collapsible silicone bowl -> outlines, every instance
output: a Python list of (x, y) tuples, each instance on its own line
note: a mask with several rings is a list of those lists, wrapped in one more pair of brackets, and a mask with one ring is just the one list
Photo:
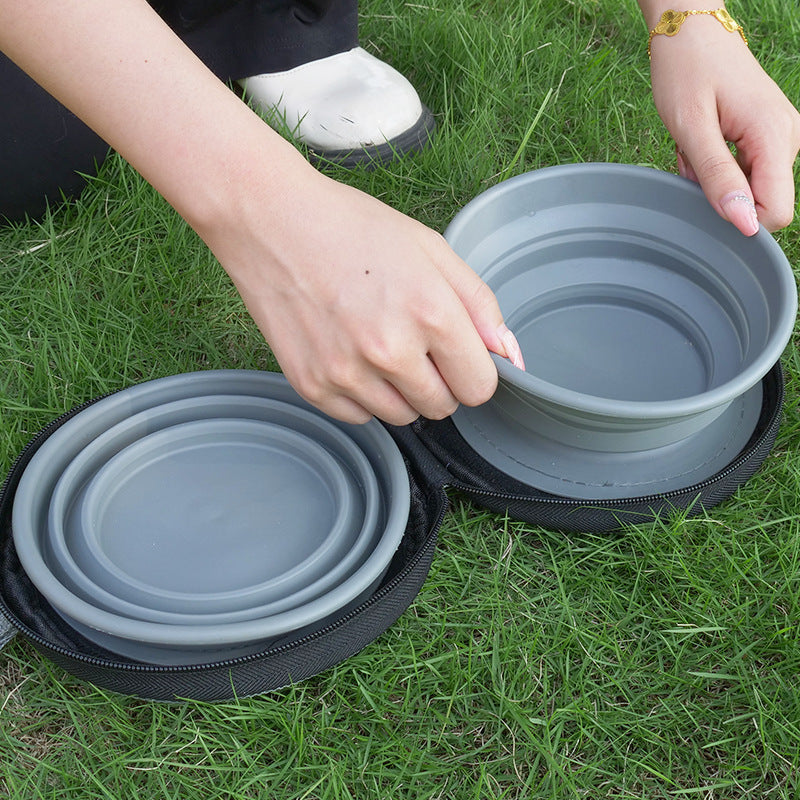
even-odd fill
[[(141, 592), (147, 601), (154, 592), (160, 597), (171, 594), (187, 603), (198, 598), (208, 602), (207, 594), (250, 595), (268, 569), (271, 584), (289, 572), (302, 579), (301, 566), (312, 566), (320, 554), (328, 552), (331, 542), (345, 539), (360, 521), (354, 519), (356, 503), (342, 467), (322, 447), (296, 432), (250, 420), (208, 419), (174, 425), (148, 435), (113, 456), (89, 482), (71, 521), (72, 544), (81, 551), (88, 573), (97, 584), (120, 595)], [(265, 496), (264, 482), (274, 494), (276, 479), (305, 486), (310, 496), (300, 515), (292, 506), (275, 510), (299, 528), (297, 536), (286, 537), (285, 547), (276, 548), (270, 536), (259, 542), (260, 516), (253, 495)]]
[[(501, 385), (495, 398), (496, 414), (513, 421), (517, 429), (508, 433), (509, 443), (524, 430), (574, 452), (638, 453), (691, 441), (754, 387), (779, 359), (793, 332), (798, 297), (792, 270), (780, 248), (765, 229), (749, 239), (715, 213), (696, 184), (673, 175), (649, 168), (608, 164), (576, 164), (538, 170), (512, 178), (479, 195), (458, 213), (444, 234), (453, 248), (494, 289), (506, 320), (520, 342), (526, 363), (524, 372), (496, 356)], [(469, 439), (485, 452), (504, 449), (506, 442), (481, 443), (482, 433)], [(687, 463), (704, 459), (701, 450), (686, 453)]]
[(40, 498), (49, 498), (61, 472), (91, 440), (125, 418), (167, 402), (208, 394), (229, 393), (267, 397), (311, 410), (280, 375), (245, 371), (215, 371), (187, 374), (141, 384), (100, 400), (82, 411), (58, 428), (31, 460), (21, 478), (12, 511), (13, 538), (19, 559), (33, 584), (65, 620), (101, 646), (135, 659), (157, 663), (190, 664), (251, 653), (282, 637), (313, 628), (368, 596), (384, 575), (402, 537), (408, 517), (410, 499), (409, 480), (403, 460), (387, 431), (375, 421), (360, 427), (341, 424), (371, 462), (380, 490), (380, 502), (384, 511), (382, 527), (374, 547), (358, 569), (322, 595), (296, 607), (269, 617), (218, 625), (168, 625), (132, 619), (101, 609), (70, 591), (53, 574), (43, 556), (43, 541), (47, 528), (47, 505)]
[[(358, 568), (367, 555), (381, 523), (380, 495), (374, 471), (361, 449), (340, 429), (320, 416), (287, 403), (247, 396), (211, 395), (165, 403), (120, 421), (84, 447), (61, 473), (49, 502), (45, 559), (56, 578), (76, 594), (106, 610), (145, 620), (178, 624), (214, 624), (265, 616), (289, 609), (323, 593)], [(245, 492), (254, 493), (266, 476), (251, 469), (239, 454), (223, 454), (240, 462), (232, 465), (199, 463), (198, 487), (165, 480), (158, 506), (138, 503), (138, 494), (160, 495), (158, 481), (152, 486), (153, 473), (139, 471), (145, 483), (139, 486), (131, 470), (133, 458), (148, 460), (160, 440), (151, 437), (166, 436), (186, 447), (200, 431), (191, 426), (256, 424), (253, 434), (267, 436), (267, 445), (278, 444), (289, 435), (304, 448), (300, 463), (281, 462), (272, 468), (288, 491), (271, 493), (272, 515), (263, 521)], [(338, 509), (326, 488), (328, 482), (341, 483)], [(167, 464), (186, 477), (194, 465)], [(233, 507), (239, 519), (219, 519)], [(298, 491), (305, 500), (298, 509)], [(113, 514), (102, 513), (111, 503)], [(222, 533), (233, 525), (230, 537)]]

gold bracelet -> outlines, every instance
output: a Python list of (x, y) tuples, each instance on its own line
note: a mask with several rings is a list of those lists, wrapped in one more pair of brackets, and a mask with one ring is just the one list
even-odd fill
[(657, 25), (649, 32), (648, 47), (648, 57), (651, 57), (651, 46), (654, 36), (661, 34), (668, 36), (675, 36), (679, 31), (684, 21), (691, 15), (708, 15), (716, 18), (729, 33), (738, 32), (745, 44), (749, 45), (743, 29), (730, 15), (723, 7), (715, 10), (688, 10), (680, 12), (669, 9), (663, 13)]

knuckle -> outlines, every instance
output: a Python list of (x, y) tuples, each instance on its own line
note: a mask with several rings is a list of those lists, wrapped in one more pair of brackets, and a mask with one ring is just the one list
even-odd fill
[(472, 301), (472, 306), (481, 309), (491, 308), (497, 306), (496, 296), (488, 285), (482, 279), (478, 279), (473, 292)]
[(496, 390), (498, 377), (496, 372), (493, 370), (487, 373), (475, 377), (471, 384), (465, 390), (460, 393), (460, 401), (465, 405), (473, 407), (481, 405), (491, 399)]
[(420, 327), (423, 328), (425, 338), (432, 344), (448, 340), (452, 338), (456, 329), (456, 322), (450, 316), (434, 310), (424, 318)]
[(449, 250), (450, 246), (442, 233), (430, 228), (425, 228), (425, 234), (429, 239), (431, 247), (439, 249), (444, 249)]
[(434, 384), (424, 387), (421, 393), (419, 393), (414, 403), (417, 409), (428, 419), (442, 419), (452, 414), (458, 406), (458, 402), (450, 391), (449, 387), (438, 379)]
[(714, 180), (725, 176), (732, 166), (736, 166), (732, 154), (715, 154), (702, 158), (699, 163), (694, 165), (695, 170), (698, 175), (707, 180)]
[(695, 95), (684, 95), (681, 105), (674, 111), (674, 126), (678, 132), (692, 131), (705, 123), (708, 118), (708, 105), (706, 99)]
[(328, 397), (328, 393), (321, 384), (313, 380), (306, 379), (293, 381), (293, 385), (298, 394), (314, 406), (319, 408), (325, 405)]
[(339, 391), (330, 383), (319, 377), (309, 374), (300, 379), (290, 381), (293, 387), (301, 397), (316, 408), (329, 416), (350, 424), (364, 424), (372, 418), (372, 413), (360, 405), (351, 394)]
[(432, 405), (429, 410), (425, 412), (425, 416), (429, 419), (434, 420), (442, 420), (452, 415), (458, 409), (459, 403), (454, 399), (445, 399), (436, 404)]
[(340, 360), (329, 364), (329, 379), (330, 383), (337, 391), (346, 395), (351, 395), (358, 392), (362, 388), (364, 381), (364, 377), (361, 371), (350, 360)]
[(372, 419), (372, 415), (369, 411), (353, 407), (346, 412), (339, 414), (333, 414), (331, 415), (336, 416), (343, 421), (351, 424), (360, 425), (366, 424), (368, 422)]
[(402, 371), (408, 359), (406, 345), (396, 337), (391, 338), (374, 336), (365, 343), (363, 350), (364, 359), (374, 368), (385, 375), (397, 374)]
[(777, 211), (772, 211), (764, 216), (761, 223), (770, 231), (775, 231), (790, 225), (794, 217), (792, 209), (782, 209)]
[(793, 210), (787, 208), (786, 212), (778, 214), (777, 219), (777, 223), (779, 228), (788, 227), (792, 222), (794, 218)]
[(332, 400), (338, 393), (325, 372), (312, 369), (306, 369), (299, 373), (292, 375), (289, 379), (292, 386), (302, 397), (317, 408), (326, 409), (330, 404)]
[(419, 417), (418, 413), (412, 410), (391, 410), (383, 414), (379, 414), (380, 418), (392, 425), (400, 426), (404, 426), (412, 423)]

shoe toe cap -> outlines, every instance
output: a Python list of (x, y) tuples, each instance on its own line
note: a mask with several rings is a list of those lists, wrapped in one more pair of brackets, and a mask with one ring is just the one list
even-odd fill
[(255, 76), (242, 82), (246, 97), (263, 110), (278, 114), (297, 138), (316, 150), (345, 150), (390, 142), (415, 126), (423, 113), (422, 103), (416, 91), (408, 80), (394, 68), (359, 48), (304, 65), (288, 72)]

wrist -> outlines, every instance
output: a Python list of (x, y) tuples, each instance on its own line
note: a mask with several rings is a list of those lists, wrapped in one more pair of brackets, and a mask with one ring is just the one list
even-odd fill
[(252, 297), (262, 291), (266, 275), (278, 283), (291, 279), (288, 274), (293, 265), (293, 252), (314, 232), (315, 218), (323, 212), (327, 178), (314, 168), (295, 147), (269, 128), (260, 118), (253, 114), (254, 127), (248, 131), (237, 125), (237, 136), (212, 137), (222, 148), (212, 147), (208, 155), (203, 157), (203, 172), (192, 177), (193, 189), (181, 189), (180, 199), (167, 198), (207, 245), (244, 297)]
[(708, 11), (719, 9), (725, 9), (725, 3), (721, 0), (638, 0), (638, 4), (642, 13), (648, 31), (652, 30), (658, 23), (664, 12), (669, 10), (684, 11), (688, 9)]
[[(178, 170), (165, 185), (156, 186), (168, 201), (209, 245), (220, 235), (234, 230), (257, 210), (262, 227), (272, 227), (286, 209), (289, 195), (299, 190), (303, 174), (316, 172), (297, 149), (274, 131), (228, 89), (226, 114), (218, 119), (225, 120), (217, 126), (204, 126), (202, 136), (190, 136), (186, 152), (179, 160)], [(169, 173), (163, 169), (153, 183), (160, 183)]]
[[(726, 9), (720, 7), (710, 10), (693, 8), (684, 10), (669, 9), (663, 12), (659, 20), (654, 27), (650, 29), (647, 44), (648, 57), (652, 57), (652, 47), (654, 39), (674, 38), (681, 34), (683, 42), (687, 41), (692, 33), (695, 39), (700, 36), (711, 46), (712, 42), (720, 37), (736, 33), (745, 47), (749, 47), (749, 43), (741, 25), (733, 19)], [(685, 23), (689, 24), (684, 32)], [(712, 24), (708, 23), (713, 20)]]

